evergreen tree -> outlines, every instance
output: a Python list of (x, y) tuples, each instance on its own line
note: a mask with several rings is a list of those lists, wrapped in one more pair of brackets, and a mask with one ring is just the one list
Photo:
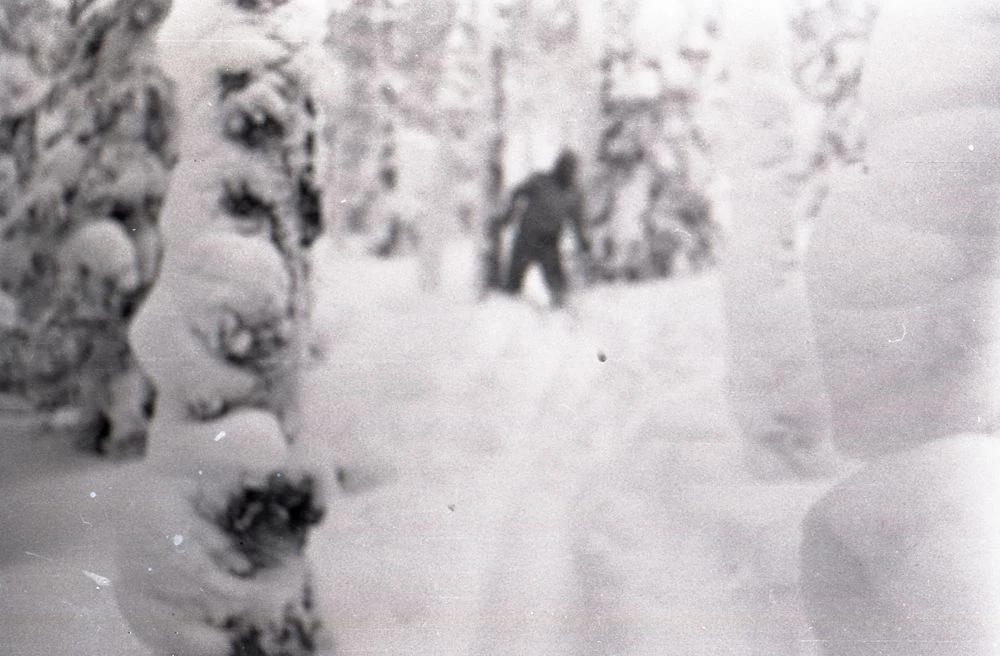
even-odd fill
[(85, 447), (116, 454), (143, 452), (155, 392), (132, 354), (128, 335), (130, 323), (156, 280), (161, 254), (158, 219), (175, 159), (174, 88), (151, 59), (153, 36), (170, 7), (170, 0), (118, 0), (112, 3), (74, 2), (63, 12), (44, 2), (5, 2), (0, 10), (0, 43), (5, 63), (0, 72), (4, 93), (0, 110), (0, 292), (9, 313), (0, 334), (0, 390), (25, 397), (40, 409), (74, 408), (86, 427)]
[[(316, 181), (318, 104), (313, 95), (313, 74), (325, 13), (309, 0), (190, 0), (177, 2), (163, 47), (165, 65), (175, 75), (184, 116), (180, 162), (161, 217), (165, 251), (162, 273), (134, 327), (137, 355), (156, 383), (159, 395), (142, 482), (162, 490), (162, 498), (137, 497), (128, 512), (156, 517), (173, 512), (165, 521), (203, 528), (179, 539), (194, 541), (191, 562), (177, 564), (155, 539), (140, 533), (121, 536), (122, 573), (115, 587), (125, 615), (138, 636), (165, 653), (187, 653), (185, 639), (208, 632), (229, 642), (231, 655), (294, 656), (324, 652), (328, 643), (314, 602), (311, 576), (303, 552), (308, 531), (321, 517), (320, 477), (312, 463), (300, 463), (291, 445), (300, 435), (299, 389), (310, 322), (309, 253), (322, 228), (322, 201)], [(248, 605), (198, 589), (178, 591), (176, 581), (186, 581), (199, 567), (212, 577), (246, 589), (254, 604)], [(162, 631), (191, 601), (192, 594), (206, 610), (178, 631)], [(136, 562), (152, 562), (148, 572), (131, 566)]]

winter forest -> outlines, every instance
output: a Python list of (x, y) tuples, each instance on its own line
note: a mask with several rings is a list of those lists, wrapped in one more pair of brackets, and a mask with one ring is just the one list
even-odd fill
[(51, 0), (0, 0), (0, 517), (0, 653), (15, 656), (292, 656), (348, 654), (491, 656), (1000, 656), (1000, 448), (994, 435), (1000, 415), (1000, 227), (996, 220), (1000, 179), (1000, 1), (990, 0)]

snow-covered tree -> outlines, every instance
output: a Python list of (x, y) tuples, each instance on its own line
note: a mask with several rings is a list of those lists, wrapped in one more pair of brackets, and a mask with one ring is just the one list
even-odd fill
[[(391, 100), (387, 115), (386, 142), (383, 147), (384, 157), (380, 168), (395, 175), (395, 193), (386, 213), (375, 219), (385, 252), (420, 250), (423, 284), (429, 288), (435, 288), (443, 234), (457, 216), (454, 189), (444, 190), (454, 183), (452, 155), (449, 151), (448, 118), (441, 101), (444, 93), (448, 54), (456, 16), (456, 3), (430, 0), (409, 0), (397, 6), (391, 21), (393, 38), (387, 51), (387, 93)], [(401, 238), (390, 244), (385, 238), (397, 233)]]
[(600, 101), (604, 125), (597, 153), (599, 168), (594, 180), (593, 202), (598, 234), (598, 260), (604, 276), (634, 278), (672, 274), (683, 261), (695, 271), (714, 263), (719, 231), (711, 218), (707, 186), (711, 178), (711, 161), (700, 112), (714, 92), (720, 72), (711, 64), (718, 59), (712, 56), (719, 47), (717, 11), (713, 3), (692, 3), (666, 6), (632, 2), (604, 2), (607, 29), (602, 66), (604, 80)]
[(73, 408), (87, 427), (84, 445), (109, 454), (143, 452), (154, 395), (150, 382), (135, 362), (128, 336), (130, 322), (156, 280), (161, 254), (158, 218), (176, 157), (173, 88), (152, 58), (154, 34), (170, 6), (169, 0), (132, 0), (72, 2), (67, 10), (46, 3), (12, 0), (0, 6), (0, 45), (5, 63), (0, 69), (0, 290), (16, 314), (0, 332), (0, 390), (26, 397), (41, 409)]
[(441, 124), (439, 130), (447, 156), (449, 167), (454, 173), (458, 182), (456, 209), (465, 227), (469, 228), (479, 215), (482, 204), (481, 191), (485, 176), (482, 154), (490, 141), (487, 124), (488, 108), (488, 75), (482, 30), (478, 21), (478, 7), (475, 1), (460, 2), (445, 45), (442, 77), (436, 99)]
[(863, 48), (872, 17), (868, 10), (846, 12), (847, 3), (809, 4), (773, 2), (755, 6), (752, 18), (739, 2), (726, 3), (723, 36), (726, 73), (723, 102), (708, 122), (711, 146), (719, 161), (712, 200), (714, 214), (725, 233), (722, 272), (730, 356), (730, 393), (736, 418), (744, 430), (753, 459), (765, 475), (817, 475), (838, 465), (832, 446), (830, 409), (819, 364), (801, 264), (803, 227), (815, 212), (832, 167), (857, 160), (862, 146), (855, 101)]
[(376, 81), (376, 71), (378, 67), (378, 28), (375, 22), (376, 0), (353, 0), (344, 7), (330, 13), (325, 47), (341, 72), (342, 88), (333, 90), (335, 97), (330, 99), (334, 114), (328, 136), (332, 152), (330, 169), (326, 177), (330, 200), (332, 229), (337, 233), (360, 228), (366, 201), (364, 194), (376, 177), (378, 133), (381, 98)]
[(505, 43), (506, 157), (507, 182), (513, 186), (534, 172), (549, 168), (563, 148), (571, 148), (582, 156), (591, 152), (596, 139), (595, 124), (599, 109), (594, 101), (599, 83), (596, 66), (599, 54), (592, 49), (585, 28), (581, 4), (576, 0), (517, 0), (503, 5), (507, 27)]
[[(207, 419), (240, 406), (262, 407), (279, 415), (290, 437), (296, 432), (294, 389), (309, 313), (308, 252), (322, 228), (320, 193), (315, 180), (317, 143), (315, 128), (317, 105), (310, 91), (311, 58), (300, 36), (284, 27), (308, 19), (296, 14), (296, 2), (274, 11), (222, 5), (203, 9), (216, 19), (214, 40), (254, 43), (256, 47), (218, 48), (206, 53), (192, 47), (189, 52), (178, 52), (169, 39), (164, 45), (175, 67), (185, 66), (202, 71), (200, 75), (187, 74), (181, 90), (187, 111), (181, 151), (186, 160), (178, 173), (163, 224), (168, 251), (164, 274), (196, 275), (182, 266), (183, 254), (218, 232), (238, 235), (258, 246), (242, 250), (259, 258), (279, 258), (287, 278), (287, 298), (275, 297), (271, 302), (276, 316), (243, 316), (234, 328), (244, 334), (250, 352), (244, 354), (220, 353), (222, 362), (236, 371), (254, 370), (257, 382), (251, 390), (187, 400), (195, 419)], [(177, 23), (201, 23), (201, 18), (185, 18), (187, 8), (179, 5)], [(207, 34), (197, 33), (190, 38), (208, 39)]]
[[(336, 163), (331, 173), (344, 227), (372, 235), (375, 251), (389, 253), (414, 240), (399, 239), (396, 234), (413, 232), (414, 216), (402, 217), (407, 229), (401, 231), (395, 220), (381, 215), (401, 213), (394, 207), (388, 213), (384, 205), (400, 196), (413, 197), (412, 188), (421, 182), (412, 180), (425, 174), (426, 165), (410, 151), (411, 133), (421, 133), (442, 139), (444, 120), (437, 95), (442, 86), (456, 13), (455, 2), (368, 0), (355, 0), (331, 16), (331, 32), (326, 42), (344, 74), (347, 100), (340, 102), (333, 146)], [(387, 171), (396, 182), (385, 183)]]
[[(805, 106), (799, 119), (801, 137), (798, 152), (797, 173), (803, 178), (799, 212), (806, 223), (817, 215), (828, 190), (829, 178), (837, 168), (862, 162), (865, 141), (862, 109), (859, 104), (858, 92), (868, 41), (877, 13), (877, 4), (872, 0), (812, 0), (800, 2), (791, 16), (793, 44), (793, 79), (804, 96)], [(799, 244), (797, 256), (801, 256), (803, 244)]]
[[(133, 327), (136, 352), (159, 389), (157, 412), (151, 428), (149, 452), (140, 479), (123, 485), (151, 485), (162, 492), (153, 500), (137, 494), (126, 515), (163, 516), (183, 529), (170, 542), (140, 532), (123, 535), (118, 598), (137, 635), (164, 653), (191, 653), (197, 636), (227, 641), (230, 654), (288, 656), (324, 652), (327, 643), (313, 599), (313, 583), (304, 555), (306, 534), (322, 515), (321, 475), (290, 446), (299, 436), (299, 392), (310, 319), (309, 249), (322, 228), (321, 199), (316, 181), (318, 104), (312, 94), (312, 78), (326, 16), (322, 3), (237, 0), (178, 1), (161, 37), (162, 60), (176, 81), (183, 116), (179, 165), (161, 217), (165, 254), (160, 278)], [(208, 584), (184, 588), (192, 570), (210, 572), (230, 594), (220, 594)], [(178, 562), (171, 550), (190, 544), (190, 559)], [(183, 617), (181, 629), (164, 631)], [(147, 570), (135, 566), (135, 561), (151, 563)], [(199, 612), (188, 612), (193, 597)]]

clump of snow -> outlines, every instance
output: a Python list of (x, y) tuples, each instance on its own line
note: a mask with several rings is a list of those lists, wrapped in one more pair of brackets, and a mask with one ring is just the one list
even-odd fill
[(284, 462), (289, 454), (280, 426), (273, 413), (245, 408), (218, 418), (201, 422), (177, 422), (162, 434), (161, 439), (151, 443), (148, 460), (153, 468), (165, 472), (182, 473), (195, 480), (203, 477), (207, 485), (216, 486), (223, 491), (246, 471), (264, 473), (274, 464)]
[(121, 293), (132, 291), (139, 285), (137, 254), (135, 245), (119, 223), (108, 220), (91, 222), (74, 231), (61, 245), (59, 253), (60, 274), (66, 285), (72, 285), (77, 281), (91, 279), (97, 283), (112, 282), (115, 290)]
[(259, 70), (286, 60), (291, 55), (288, 45), (266, 35), (255, 25), (228, 25), (214, 34), (212, 39), (227, 45), (212, 49), (214, 66), (219, 70), (244, 71)]
[(176, 264), (175, 275), (182, 277), (200, 293), (185, 294), (183, 308), (190, 311), (188, 316), (197, 317), (199, 308), (223, 305), (238, 313), (252, 315), (264, 313), (283, 315), (288, 305), (291, 284), (286, 266), (280, 254), (272, 244), (262, 238), (222, 232), (208, 232), (194, 241)]
[(39, 103), (49, 88), (46, 80), (35, 70), (27, 57), (5, 52), (5, 63), (0, 79), (0, 115), (14, 116), (26, 113)]
[[(38, 176), (43, 179), (64, 180), (76, 180), (80, 178), (88, 165), (88, 161), (90, 154), (89, 149), (75, 140), (65, 135), (65, 123), (61, 120), (65, 117), (61, 117), (55, 121), (53, 139), (49, 139), (40, 129), (39, 139), (44, 142), (53, 143), (52, 147), (45, 152), (39, 163)], [(40, 117), (40, 124), (45, 122), (46, 113)], [(130, 190), (130, 194), (136, 191)]]
[(270, 393), (262, 369), (246, 365), (275, 366), (283, 360), (289, 340), (290, 280), (282, 257), (270, 243), (260, 238), (228, 233), (208, 232), (189, 245), (187, 251), (167, 258), (161, 282), (148, 299), (149, 309), (139, 315), (133, 328), (133, 341), (140, 359), (162, 390), (159, 415), (167, 442), (175, 423), (219, 417), (237, 406), (268, 406)]
[(943, 437), (917, 447), (874, 460), (825, 496), (808, 517), (802, 553), (803, 590), (818, 637), (833, 655), (852, 653), (858, 644), (887, 643), (884, 654), (931, 654), (938, 656), (993, 653), (1000, 630), (997, 613), (1000, 576), (994, 557), (1000, 540), (995, 472), (1000, 464), (1000, 445), (993, 434), (965, 434)]
[(18, 308), (16, 300), (10, 295), (4, 292), (0, 291), (0, 328), (12, 328), (19, 324)]
[[(155, 653), (213, 654), (230, 652), (237, 621), (264, 628), (280, 623), (290, 599), (301, 599), (305, 574), (302, 559), (292, 559), (253, 579), (233, 576), (232, 571), (246, 571), (248, 564), (215, 521), (214, 513), (196, 511), (211, 504), (208, 496), (219, 493), (210, 483), (224, 483), (218, 477), (201, 479), (150, 471), (148, 467), (135, 470), (119, 478), (116, 499), (133, 524), (118, 535), (114, 592), (129, 626)], [(220, 496), (213, 501), (224, 505), (227, 497)], [(229, 492), (240, 480), (230, 480)]]

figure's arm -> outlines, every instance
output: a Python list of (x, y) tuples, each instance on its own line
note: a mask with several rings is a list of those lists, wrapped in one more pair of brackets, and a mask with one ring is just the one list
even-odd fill
[(528, 202), (530, 193), (529, 189), (530, 181), (521, 184), (514, 189), (504, 211), (494, 216), (489, 217), (488, 222), (488, 232), (491, 237), (495, 237), (501, 233), (504, 228), (514, 221), (516, 217), (520, 216)]
[(579, 250), (584, 253), (590, 253), (591, 249), (591, 245), (585, 223), (586, 212), (584, 199), (582, 193), (577, 192), (574, 201), (571, 206), (569, 214), (570, 223), (574, 232)]

